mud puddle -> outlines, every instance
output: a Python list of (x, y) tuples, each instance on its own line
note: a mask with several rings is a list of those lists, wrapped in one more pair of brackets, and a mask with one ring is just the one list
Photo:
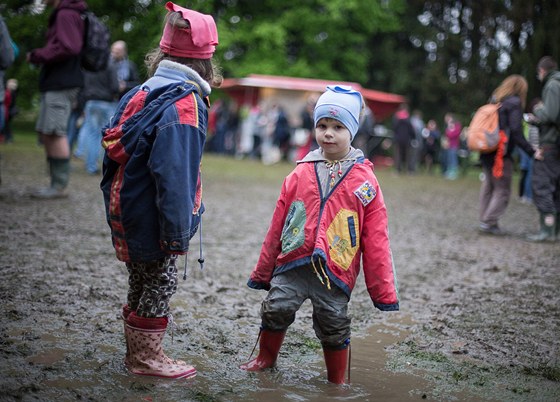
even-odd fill
[[(350, 371), (351, 385), (337, 386), (326, 382), (326, 373), (320, 349), (313, 352), (300, 351), (292, 344), (298, 335), (288, 332), (286, 346), (280, 356), (276, 368), (257, 373), (246, 373), (237, 367), (244, 359), (243, 352), (225, 359), (222, 354), (207, 351), (204, 356), (196, 356), (189, 353), (183, 342), (166, 339), (165, 344), (169, 354), (186, 359), (198, 369), (197, 377), (187, 380), (168, 380), (128, 375), (123, 363), (124, 340), (117, 340), (117, 345), (101, 344), (93, 337), (82, 360), (75, 358), (80, 355), (80, 345), (71, 341), (76, 333), (62, 331), (57, 334), (34, 332), (35, 347), (41, 352), (29, 356), (26, 360), (32, 369), (43, 371), (45, 376), (29, 389), (41, 400), (67, 400), (75, 398), (85, 400), (144, 401), (260, 401), (264, 402), (297, 401), (378, 401), (395, 402), (425, 399), (432, 386), (420, 376), (391, 372), (386, 368), (387, 358), (386, 347), (408, 337), (407, 324), (400, 319), (372, 328), (361, 336), (353, 338)], [(7, 333), (12, 348), (25, 348), (26, 339), (32, 331), (26, 329)]]

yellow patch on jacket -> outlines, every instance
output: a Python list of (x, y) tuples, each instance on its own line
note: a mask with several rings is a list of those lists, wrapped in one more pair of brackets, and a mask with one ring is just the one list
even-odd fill
[(329, 253), (331, 260), (345, 270), (348, 270), (359, 248), (359, 224), (357, 212), (346, 209), (341, 209), (337, 214), (329, 226), (327, 233), (327, 238), (329, 245)]

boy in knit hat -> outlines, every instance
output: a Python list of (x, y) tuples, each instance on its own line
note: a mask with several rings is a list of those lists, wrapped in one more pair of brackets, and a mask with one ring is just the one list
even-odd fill
[(130, 373), (168, 378), (188, 378), (196, 375), (196, 369), (183, 361), (171, 359), (163, 352), (162, 343), (168, 324), (172, 322), (169, 304), (178, 287), (177, 256), (188, 253), (190, 240), (198, 229), (204, 207), (201, 201), (200, 163), (204, 147), (208, 122), (208, 98), (212, 86), (219, 86), (222, 78), (212, 59), (219, 38), (213, 17), (168, 2), (165, 26), (159, 46), (146, 56), (146, 65), (150, 78), (124, 95), (104, 132), (102, 144), (105, 150), (101, 188), (104, 194), (107, 221), (110, 227), (117, 258), (125, 263), (128, 271), (128, 285), (127, 302), (122, 311), (127, 349), (125, 364)]
[(368, 291), (375, 307), (384, 311), (394, 311), (400, 308), (394, 267), (389, 243), (387, 213), (382, 194), (371, 163), (361, 152), (350, 145), (358, 130), (360, 113), (363, 109), (363, 99), (360, 93), (347, 86), (335, 85), (328, 87), (318, 100), (314, 112), (315, 134), (320, 148), (308, 154), (285, 179), (260, 256), (248, 282), (250, 288), (267, 290), (268, 294), (261, 306), (261, 325), (258, 356), (240, 367), (248, 371), (256, 371), (274, 366), (287, 329), (294, 320), (296, 313), (306, 299), (310, 299), (313, 306), (313, 328), (322, 344), (329, 382), (343, 384), (348, 362), (350, 339), (350, 319), (347, 312), (349, 300), (362, 264)]

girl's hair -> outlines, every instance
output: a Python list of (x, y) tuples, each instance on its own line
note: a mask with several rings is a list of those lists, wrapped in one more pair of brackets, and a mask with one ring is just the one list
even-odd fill
[(528, 90), (528, 84), (525, 78), (520, 75), (511, 75), (504, 79), (500, 85), (496, 88), (493, 94), (493, 99), (499, 102), (503, 101), (506, 97), (513, 96), (517, 96), (520, 98), (523, 108), (525, 107), (527, 94)]
[[(170, 60), (188, 66), (194, 70), (213, 87), (219, 87), (222, 83), (223, 79), (221, 70), (213, 58), (209, 59), (202, 59), (188, 58), (173, 56), (165, 53), (158, 47), (149, 52), (146, 56), (144, 61), (149, 77), (153, 76), (159, 64), (163, 60)], [(190, 28), (189, 22), (183, 19), (180, 13), (176, 12), (171, 12), (166, 15), (165, 23), (182, 28)]]

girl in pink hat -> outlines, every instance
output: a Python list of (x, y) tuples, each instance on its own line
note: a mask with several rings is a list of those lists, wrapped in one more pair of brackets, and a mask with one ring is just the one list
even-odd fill
[(204, 208), (201, 198), (200, 164), (205, 142), (208, 117), (208, 98), (212, 86), (220, 86), (222, 77), (212, 59), (218, 40), (216, 25), (212, 17), (168, 2), (164, 28), (159, 47), (146, 55), (146, 64), (150, 79), (125, 94), (104, 132), (103, 143), (105, 153), (101, 188), (104, 194), (107, 221), (110, 227), (117, 258), (125, 263), (129, 274), (127, 300), (122, 313), (127, 348), (125, 364), (129, 371), (135, 374), (171, 378), (188, 378), (196, 375), (196, 369), (183, 361), (170, 358), (163, 352), (162, 343), (168, 324), (172, 321), (169, 303), (178, 286), (177, 257), (188, 253), (190, 240), (198, 229)]

